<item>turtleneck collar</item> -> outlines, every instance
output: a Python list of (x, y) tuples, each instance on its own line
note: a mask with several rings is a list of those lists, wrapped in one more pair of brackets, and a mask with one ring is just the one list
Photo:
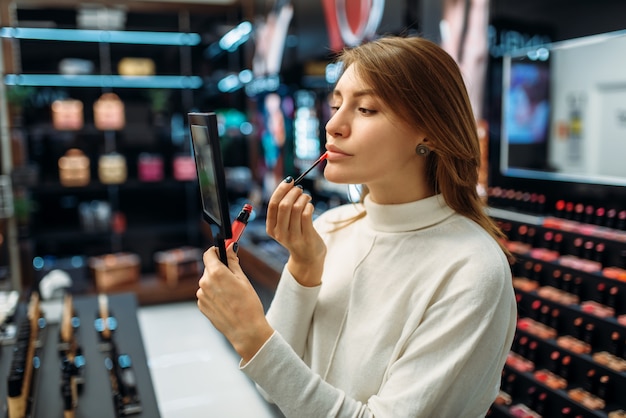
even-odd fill
[(455, 212), (446, 204), (442, 195), (438, 194), (433, 196), (409, 203), (385, 205), (376, 203), (371, 200), (369, 195), (365, 197), (363, 204), (367, 214), (365, 218), (371, 228), (377, 231), (386, 232), (404, 232), (421, 229), (434, 225), (442, 221), (451, 216)]

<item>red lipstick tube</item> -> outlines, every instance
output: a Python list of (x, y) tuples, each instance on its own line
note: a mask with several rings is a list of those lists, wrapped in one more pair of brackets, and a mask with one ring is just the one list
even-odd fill
[(248, 204), (245, 204), (235, 220), (232, 225), (232, 237), (225, 241), (225, 245), (226, 249), (230, 245), (237, 242), (241, 236), (248, 222), (250, 215), (252, 211), (252, 205)]

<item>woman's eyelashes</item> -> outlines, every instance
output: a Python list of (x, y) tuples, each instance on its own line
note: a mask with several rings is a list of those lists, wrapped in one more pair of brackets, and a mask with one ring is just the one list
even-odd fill
[(362, 107), (359, 107), (358, 110), (361, 113), (365, 115), (372, 115), (376, 113), (376, 110), (366, 108)]

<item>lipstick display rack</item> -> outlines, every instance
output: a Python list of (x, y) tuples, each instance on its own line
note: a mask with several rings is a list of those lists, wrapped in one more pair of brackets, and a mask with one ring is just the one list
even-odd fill
[(491, 214), (508, 236), (505, 243), (514, 255), (513, 279), (518, 305), (518, 324), (514, 341), (502, 375), (501, 392), (488, 415), (492, 417), (626, 417), (626, 284), (626, 234), (623, 230), (554, 216), (545, 217), (493, 208)]
[(125, 294), (73, 297), (65, 295), (60, 320), (50, 320), (39, 302), (37, 294), (33, 294), (27, 303), (20, 303), (17, 307), (14, 320), (18, 325), (16, 336), (12, 341), (3, 341), (0, 363), (0, 402), (6, 411), (6, 418), (88, 417), (93, 418), (156, 418), (160, 416), (152, 384), (136, 314), (137, 304), (134, 293)]

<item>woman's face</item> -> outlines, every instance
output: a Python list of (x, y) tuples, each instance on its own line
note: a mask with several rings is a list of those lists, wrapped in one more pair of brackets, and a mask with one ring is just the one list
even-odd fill
[(358, 76), (353, 64), (346, 69), (332, 94), (330, 103), (333, 113), (326, 126), (326, 147), (328, 151), (327, 164), (323, 174), (330, 182), (346, 184), (364, 184), (368, 186), (372, 199), (380, 203), (397, 203), (414, 200), (416, 196), (415, 186), (423, 187), (425, 164), (425, 159), (416, 154), (415, 148), (425, 136), (399, 119), (390, 107), (384, 104), (374, 93), (371, 87)]

